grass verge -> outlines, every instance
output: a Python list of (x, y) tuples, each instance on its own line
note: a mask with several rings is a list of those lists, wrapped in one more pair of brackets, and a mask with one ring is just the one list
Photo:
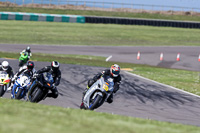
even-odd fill
[(125, 25), (100, 24), (86, 24), (70, 23), (48, 22), (43, 22), (21, 21), (13, 21), (15, 20), (10, 21), (0, 20), (0, 43), (11, 44), (38, 44), (61, 45), (102, 45), (106, 46), (110, 45), (115, 46), (200, 46), (200, 37), (199, 39), (200, 30), (196, 29), (190, 29), (162, 27), (141, 26)]
[(22, 12), (39, 13), (57, 14), (69, 14), (74, 15), (97, 16), (104, 16), (117, 17), (121, 17), (138, 18), (156, 19), (174, 20), (189, 21), (200, 21), (200, 16), (180, 15), (168, 15), (162, 14), (156, 13), (158, 14), (153, 14), (146, 12), (148, 13), (137, 13), (121, 12), (117, 12), (99, 11), (95, 11), (77, 10), (70, 10), (64, 9), (66, 10), (60, 9), (53, 9), (35, 8), (17, 7), (2, 7), (1, 9), (0, 7), (0, 11), (15, 12)]
[(10, 132), (19, 133), (36, 133), (34, 132), (47, 133), (91, 133), (95, 132), (98, 133), (106, 132), (141, 133), (146, 133), (144, 132), (153, 133), (198, 133), (200, 128), (199, 127), (163, 122), (156, 121), (122, 116), (103, 113), (98, 113), (94, 111), (85, 111), (77, 109), (64, 108), (44, 105), (26, 102), (14, 100), (6, 99), (1, 98), (0, 101), (0, 115), (1, 119), (0, 130), (1, 133), (6, 133)]
[[(200, 95), (200, 91), (199, 86), (200, 81), (199, 72), (182, 70), (176, 69), (172, 69), (162, 68), (144, 65), (116, 62), (105, 62), (105, 58), (103, 57), (86, 56), (70, 55), (61, 55), (41, 54), (37, 53), (39, 54), (34, 54), (31, 59), (37, 61), (45, 61), (49, 62), (53, 60), (57, 60), (61, 63), (68, 64), (85, 65), (92, 66), (109, 67), (113, 64), (115, 63), (119, 64), (122, 68), (129, 68), (133, 69), (132, 73), (160, 82), (183, 90), (190, 92), (197, 95)], [(19, 55), (18, 53), (8, 53), (0, 52), (0, 58), (14, 58), (18, 59)]]

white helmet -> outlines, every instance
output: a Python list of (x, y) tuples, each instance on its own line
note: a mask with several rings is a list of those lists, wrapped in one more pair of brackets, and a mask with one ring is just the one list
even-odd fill
[(8, 69), (9, 64), (8, 61), (3, 61), (1, 65), (2, 65), (2, 68), (4, 71)]

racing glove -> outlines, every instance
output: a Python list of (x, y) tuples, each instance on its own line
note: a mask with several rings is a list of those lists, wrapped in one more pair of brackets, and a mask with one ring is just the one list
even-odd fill
[(36, 78), (40, 75), (36, 73), (35, 73), (33, 76), (33, 78)]

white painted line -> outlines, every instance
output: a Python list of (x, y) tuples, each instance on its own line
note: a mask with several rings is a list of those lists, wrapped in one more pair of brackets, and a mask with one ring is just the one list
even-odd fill
[(131, 73), (127, 71), (124, 71), (125, 73), (139, 78), (144, 79), (148, 81), (150, 81), (157, 84), (170, 88), (184, 93), (187, 94), (200, 98), (200, 96), (194, 94), (180, 89), (176, 88), (172, 86), (171, 86), (161, 83), (158, 82), (144, 77)]
[(110, 55), (105, 61), (107, 62), (108, 61), (112, 58), (112, 55)]

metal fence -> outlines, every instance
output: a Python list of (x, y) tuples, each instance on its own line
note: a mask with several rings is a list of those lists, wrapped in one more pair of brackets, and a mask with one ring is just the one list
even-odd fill
[(25, 7), (51, 8), (67, 9), (86, 10), (96, 10), (113, 11), (132, 12), (142, 12), (149, 11), (153, 13), (164, 12), (166, 12), (170, 14), (174, 14), (176, 11), (176, 13), (189, 15), (195, 13), (193, 12), (200, 13), (200, 8), (181, 7), (175, 6), (154, 5), (137, 4), (127, 3), (116, 3), (106, 2), (86, 1), (81, 1), (61, 0), (1, 0), (0, 5), (1, 6), (7, 6), (11, 7), (21, 6)]

